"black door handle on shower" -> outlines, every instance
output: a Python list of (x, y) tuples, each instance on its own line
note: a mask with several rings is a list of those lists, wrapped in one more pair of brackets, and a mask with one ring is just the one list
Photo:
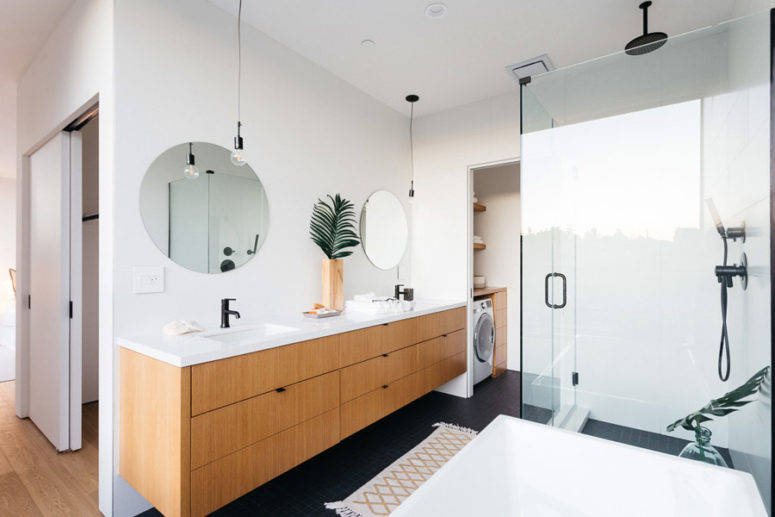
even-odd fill
[[(546, 275), (545, 280), (545, 302), (546, 306), (552, 309), (560, 309), (565, 307), (567, 303), (567, 279), (565, 275), (560, 273), (553, 272)], [(563, 296), (561, 304), (551, 304), (549, 301), (549, 279), (552, 277), (560, 277), (562, 281), (562, 290)]]

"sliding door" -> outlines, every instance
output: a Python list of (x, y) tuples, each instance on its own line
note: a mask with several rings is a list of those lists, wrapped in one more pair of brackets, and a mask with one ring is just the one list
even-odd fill
[[(71, 284), (80, 286), (80, 272), (73, 278), (70, 264), (79, 263), (80, 256), (71, 257), (72, 239), (80, 239), (80, 233), (71, 234), (71, 211), (76, 207), (80, 221), (80, 195), (77, 195), (76, 206), (71, 202), (71, 181), (75, 180), (80, 186), (80, 139), (64, 132), (57, 135), (30, 156), (30, 288), (28, 301), (30, 326), (29, 341), (29, 414), (32, 421), (59, 451), (80, 448), (80, 372), (80, 345), (78, 332), (71, 348), (71, 323), (72, 305)], [(76, 380), (78, 389), (71, 389), (71, 378)], [(72, 175), (73, 167), (77, 173)]]

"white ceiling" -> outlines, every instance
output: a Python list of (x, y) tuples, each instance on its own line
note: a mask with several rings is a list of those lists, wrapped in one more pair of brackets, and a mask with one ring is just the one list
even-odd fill
[[(262, 0), (243, 2), (243, 20), (398, 111), (408, 112), (405, 94), (415, 93), (421, 97), (414, 114), (420, 116), (516, 90), (516, 84), (503, 68), (508, 65), (546, 52), (558, 68), (622, 50), (626, 42), (642, 32), (639, 0), (443, 0), (449, 8), (445, 17), (434, 19), (425, 16), (424, 9), (432, 0)], [(649, 12), (649, 29), (674, 35), (720, 22), (761, 7), (758, 0), (656, 0)], [(210, 0), (217, 5), (235, 15), (237, 0)], [(363, 48), (360, 43), (364, 38), (376, 41), (375, 48)]]
[(74, 0), (0, 0), (0, 76), (0, 80), (17, 81), (54, 29)]

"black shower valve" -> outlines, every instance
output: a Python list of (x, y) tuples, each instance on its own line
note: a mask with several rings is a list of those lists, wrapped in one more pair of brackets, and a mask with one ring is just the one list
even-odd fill
[(733, 287), (733, 278), (736, 276), (740, 277), (743, 289), (747, 289), (747, 258), (744, 253), (741, 258), (741, 263), (726, 266), (722, 265), (715, 266), (715, 273), (719, 283), (725, 283), (728, 288)]

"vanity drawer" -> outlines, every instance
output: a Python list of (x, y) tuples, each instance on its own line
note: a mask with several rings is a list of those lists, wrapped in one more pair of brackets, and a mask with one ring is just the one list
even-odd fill
[(340, 366), (344, 367), (382, 355), (417, 343), (417, 318), (409, 318), (400, 321), (379, 325), (341, 334), (341, 355)]
[(340, 366), (343, 367), (378, 356), (383, 353), (384, 344), (387, 325), (379, 325), (345, 333), (340, 335), (341, 345)]
[(334, 445), (339, 442), (339, 410), (335, 409), (224, 457), (191, 472), (191, 514), (195, 517), (204, 516)]
[(314, 340), (306, 341), (225, 359), (197, 365), (191, 367), (191, 397), (192, 415), (196, 415), (243, 400), (323, 374), (337, 369), (339, 362), (339, 334)]
[(459, 308), (435, 313), (419, 317), (417, 323), (418, 327), (417, 332), (418, 341), (423, 341), (441, 336), (445, 334), (450, 334), (455, 331), (466, 327), (467, 311), (466, 307)]
[(455, 355), (446, 358), (432, 366), (424, 369), (418, 372), (419, 382), (415, 396), (417, 398), (439, 387), (449, 381), (466, 372), (466, 353), (464, 349), (463, 351)]
[(466, 350), (466, 333), (464, 329), (453, 332), (453, 333), (423, 342), (418, 345), (419, 351), (419, 368), (422, 369), (430, 366), (446, 358)]
[(282, 391), (274, 391), (193, 417), (191, 421), (191, 466), (192, 470), (217, 459), (339, 406), (339, 372), (336, 371), (285, 387)]
[(419, 342), (418, 335), (418, 320), (415, 316), (410, 318), (390, 323), (385, 327), (384, 349), (384, 353), (400, 349), (415, 344)]
[(382, 355), (377, 357), (348, 367), (341, 370), (341, 401), (345, 402), (395, 381), (414, 372), (418, 369), (418, 347), (415, 345)]
[(407, 404), (416, 398), (418, 377), (415, 373), (372, 391), (355, 399), (345, 403), (340, 407), (341, 417), (341, 439), (345, 438)]

